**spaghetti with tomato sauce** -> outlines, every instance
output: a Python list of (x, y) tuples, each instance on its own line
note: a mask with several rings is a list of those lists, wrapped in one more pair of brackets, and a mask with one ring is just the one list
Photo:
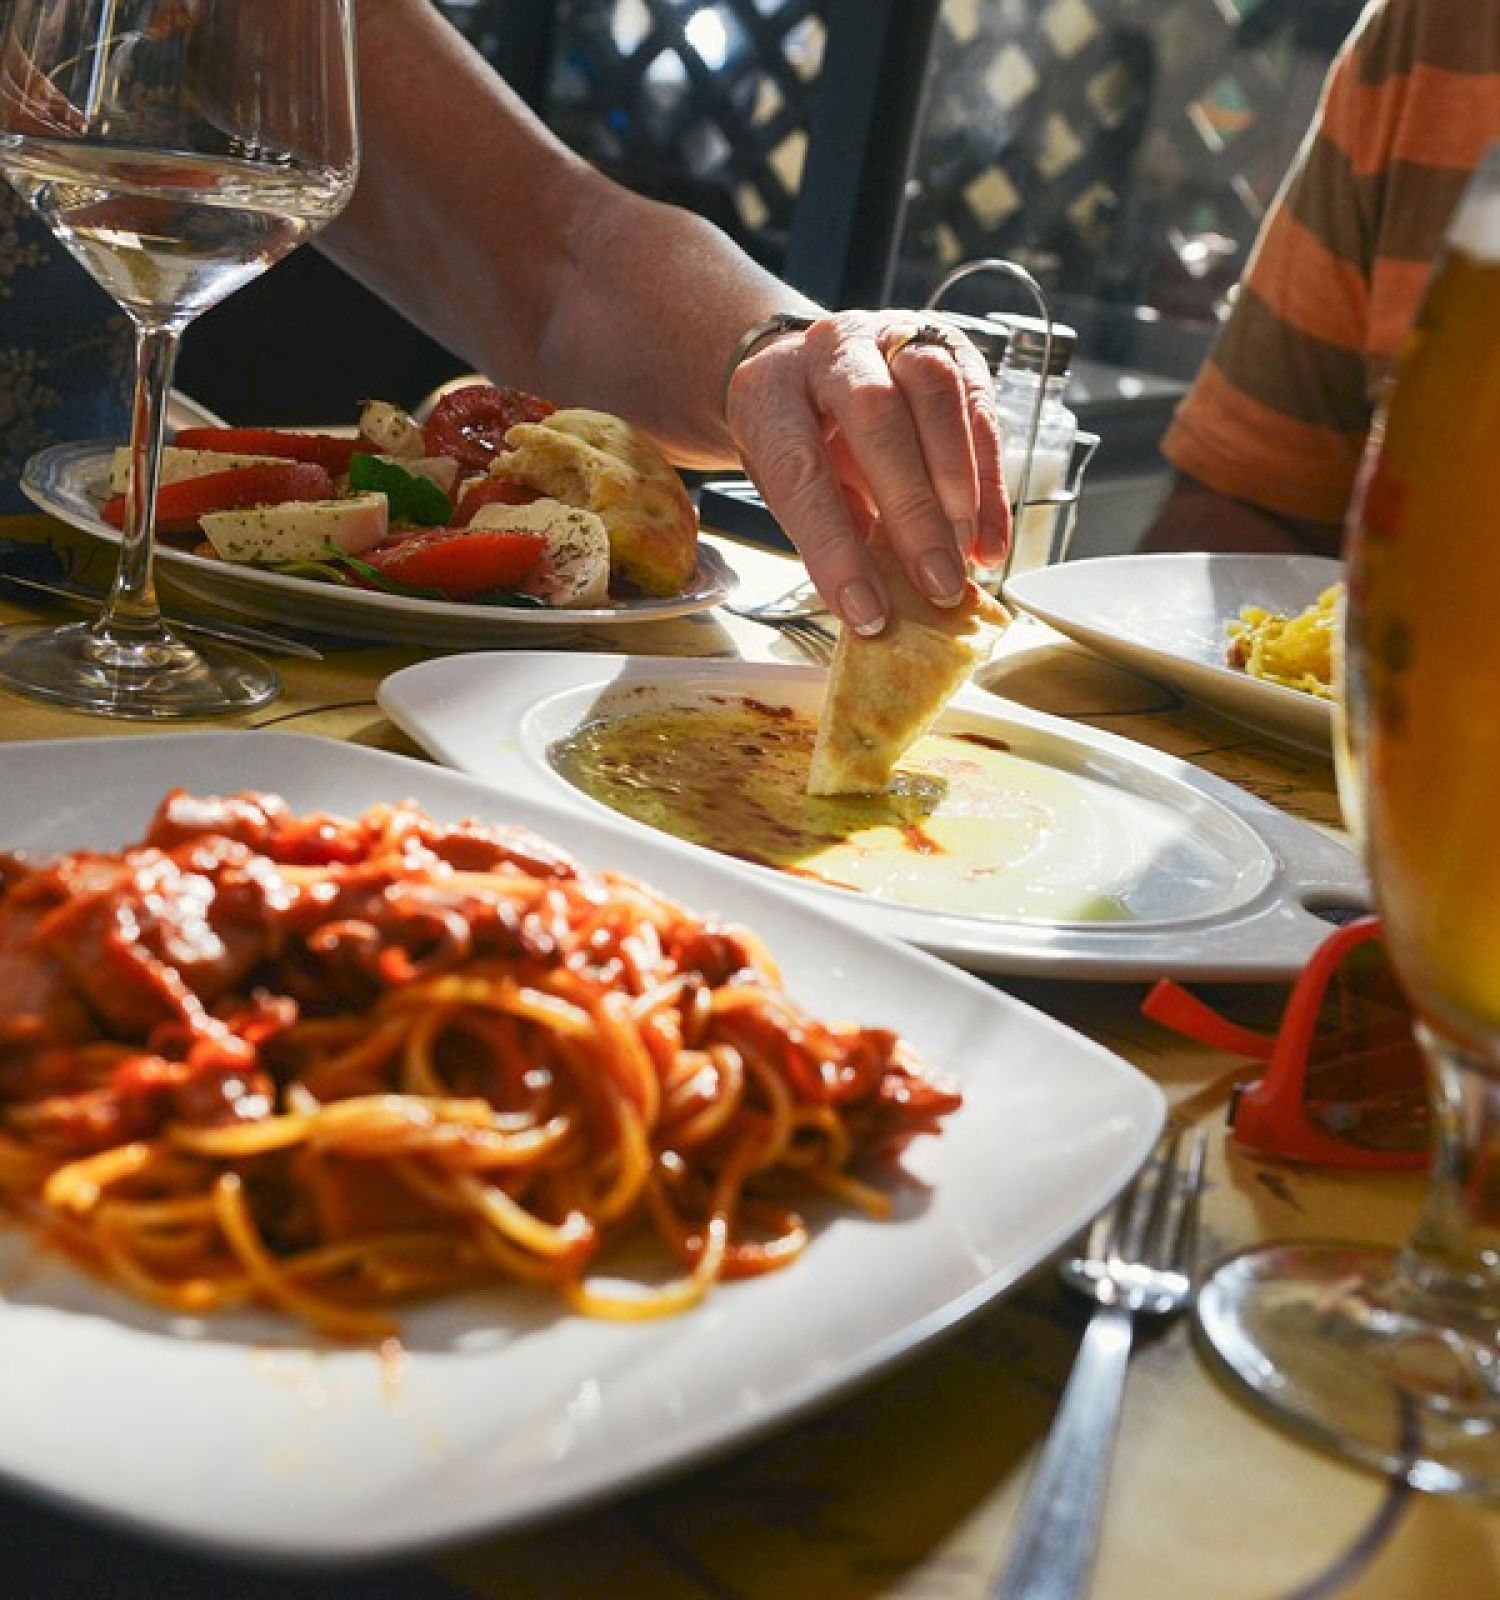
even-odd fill
[[(890, 1031), (813, 1019), (785, 991), (769, 954), (751, 932), (698, 916), (628, 876), (588, 870), (525, 829), (436, 821), (411, 805), (381, 805), (356, 818), (295, 814), (273, 795), (204, 798), (168, 793), (140, 844), (117, 853), (83, 851), (37, 862), (0, 855), (0, 1193), (14, 1209), (106, 1278), (157, 1304), (191, 1315), (254, 1302), (276, 1307), (337, 1338), (387, 1339), (395, 1302), (511, 1279), (549, 1286), (583, 1313), (630, 1318), (684, 1310), (717, 1282), (786, 1267), (808, 1242), (796, 1198), (823, 1190), (880, 1214), (887, 1198), (852, 1169), (937, 1126), (960, 1102)], [(676, 1262), (670, 1282), (621, 1290), (590, 1276), (605, 1245), (638, 1226), (653, 1232)]]

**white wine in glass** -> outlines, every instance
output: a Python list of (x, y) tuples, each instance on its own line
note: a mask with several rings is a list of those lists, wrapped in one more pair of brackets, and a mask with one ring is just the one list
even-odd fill
[(1500, 770), (1500, 646), (1500, 153), (1498, 148), (1479, 170), (1459, 208), (1369, 447), (1351, 514), (1343, 667), (1346, 817), (1364, 846), (1391, 961), (1416, 1013), (1418, 1037), (1428, 1061), (1435, 1139), (1430, 1180), (1415, 1231), (1401, 1250), (1332, 1242), (1278, 1244), (1233, 1257), (1204, 1284), (1196, 1309), (1200, 1331), (1228, 1372), (1277, 1417), (1328, 1448), (1431, 1491), (1500, 1496)]
[(156, 599), (152, 571), (152, 527), (167, 404), (179, 340), (191, 319), (252, 279), (338, 215), (354, 189), (358, 154), (352, 0), (12, 0), (0, 17), (0, 170), (131, 318), (137, 331), (130, 476), (117, 576), (99, 618), (67, 628), (0, 628), (0, 686), (80, 710), (141, 719), (192, 718), (246, 710), (278, 692), (272, 669), (245, 652), (223, 645), (189, 645), (165, 626)]

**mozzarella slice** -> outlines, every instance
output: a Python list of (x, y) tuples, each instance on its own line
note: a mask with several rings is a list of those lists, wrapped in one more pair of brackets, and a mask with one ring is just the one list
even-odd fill
[(378, 452), (404, 463), (423, 457), (427, 453), (423, 431), (414, 418), (400, 407), (383, 400), (368, 400), (361, 405), (359, 429), (362, 438), (371, 443)]
[(478, 508), (469, 526), (473, 528), (543, 535), (548, 543), (536, 566), (517, 584), (516, 589), (562, 609), (604, 605), (608, 596), (610, 540), (604, 523), (596, 514), (549, 498), (542, 498), (524, 505), (493, 503)]
[[(160, 482), (164, 485), (234, 469), (263, 464), (289, 465), (285, 457), (200, 450), (187, 450), (169, 446), (163, 449)], [(113, 452), (110, 485), (111, 493), (124, 493), (128, 485), (130, 450), (122, 446)]]
[(387, 496), (372, 492), (341, 499), (273, 504), (260, 507), (207, 513), (200, 518), (200, 526), (218, 555), (225, 561), (270, 563), (321, 559), (332, 548), (354, 555), (386, 539), (389, 525)]

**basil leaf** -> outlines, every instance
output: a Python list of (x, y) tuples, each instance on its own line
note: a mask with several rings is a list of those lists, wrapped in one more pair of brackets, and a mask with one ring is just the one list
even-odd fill
[(341, 584), (345, 581), (346, 573), (335, 558), (325, 560), (303, 559), (280, 562), (259, 562), (250, 563), (260, 569), (270, 571), (279, 575), (290, 576), (306, 580), (328, 582)]
[(448, 496), (430, 479), (372, 455), (355, 454), (350, 463), (349, 480), (351, 488), (362, 491), (379, 491), (387, 496), (391, 521), (425, 527), (448, 526), (454, 508)]
[(440, 600), (449, 598), (437, 589), (404, 584), (351, 554), (330, 546), (323, 559), (258, 564), (278, 574), (348, 586), (351, 575), (357, 577), (362, 585), (398, 596)]

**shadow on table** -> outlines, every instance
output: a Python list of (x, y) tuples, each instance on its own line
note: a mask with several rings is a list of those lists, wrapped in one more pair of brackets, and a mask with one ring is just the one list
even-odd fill
[(0, 1493), (0, 1593), (17, 1600), (64, 1600), (85, 1595), (91, 1600), (377, 1600), (458, 1600), (463, 1592), (431, 1571), (412, 1564), (339, 1573), (232, 1566), (170, 1550), (90, 1521), (86, 1522), (28, 1498)]

